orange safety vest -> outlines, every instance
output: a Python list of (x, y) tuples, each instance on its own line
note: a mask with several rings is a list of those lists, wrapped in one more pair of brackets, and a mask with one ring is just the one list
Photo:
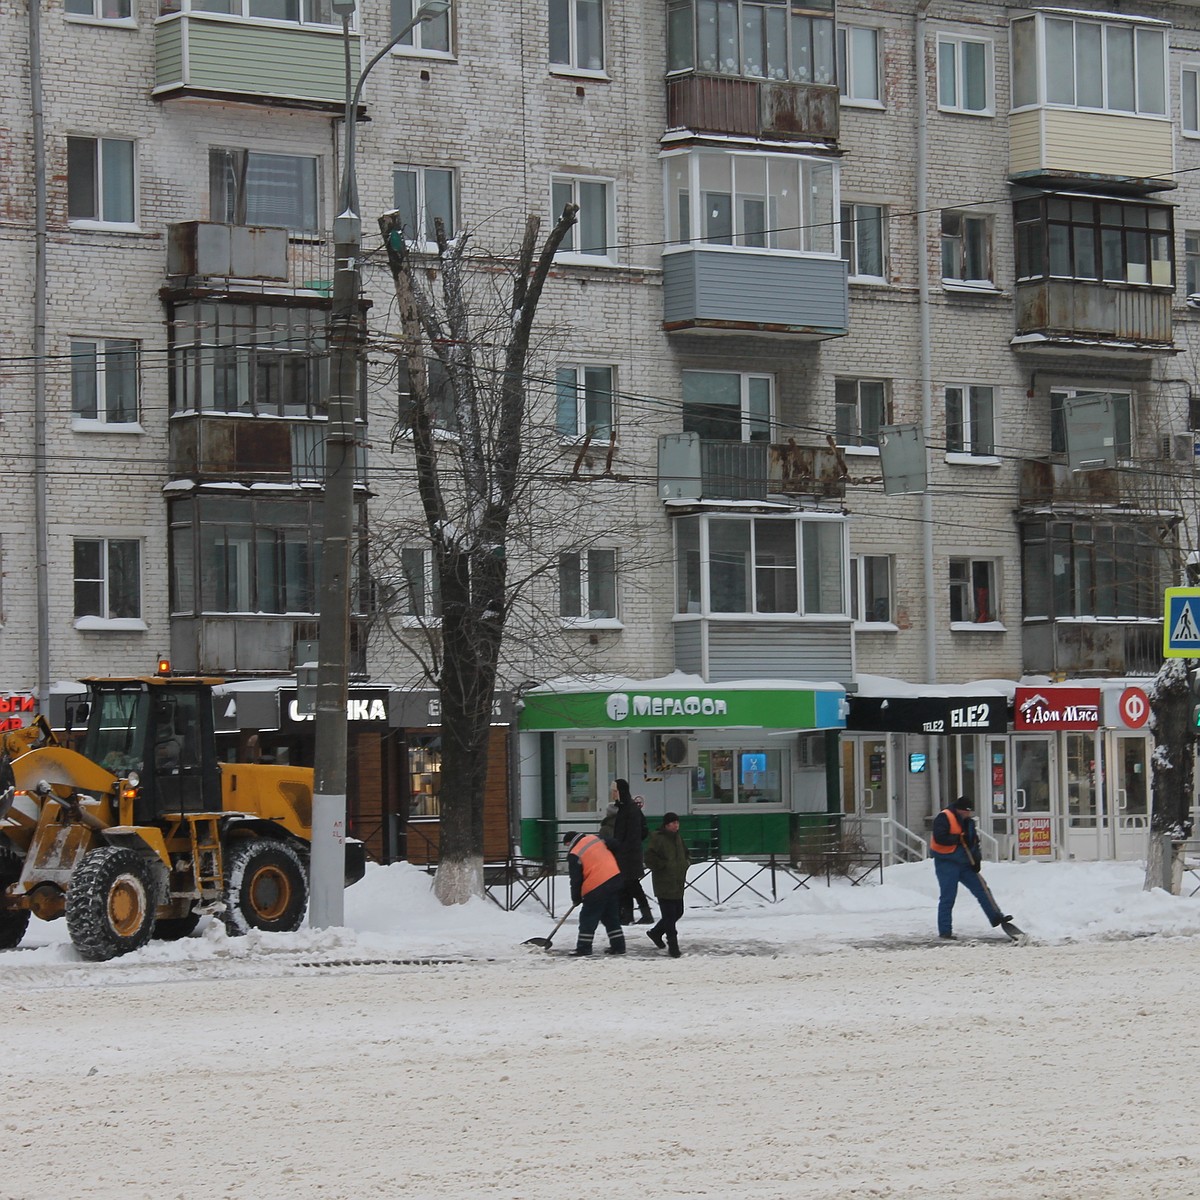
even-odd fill
[(622, 872), (615, 858), (602, 839), (593, 835), (584, 835), (573, 844), (569, 852), (577, 857), (582, 867), (583, 879), (581, 894), (585, 895)]
[(935, 853), (950, 854), (957, 850), (962, 844), (963, 827), (957, 816), (955, 810), (949, 808), (942, 810), (948, 818), (951, 832), (958, 840), (951, 844), (940, 843), (931, 837), (931, 848)]

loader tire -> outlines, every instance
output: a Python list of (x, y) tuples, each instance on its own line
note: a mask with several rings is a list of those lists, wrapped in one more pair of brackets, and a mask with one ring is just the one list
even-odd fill
[[(26, 909), (8, 909), (0, 908), (0, 949), (12, 949), (20, 944), (28, 925), (31, 913)], [(9, 886), (20, 878), (23, 862), (21, 856), (8, 846), (0, 846), (0, 898), (5, 894)]]
[(66, 921), (71, 940), (82, 957), (92, 961), (104, 961), (140, 948), (149, 941), (154, 929), (157, 891), (152, 864), (135, 851), (123, 847), (104, 846), (87, 853), (71, 876), (66, 899)]
[(254, 929), (270, 932), (291, 932), (300, 928), (308, 903), (308, 884), (306, 872), (297, 852), (286, 842), (264, 839), (234, 842), (225, 852), (226, 890), (226, 907), (223, 919), (230, 936), (242, 935)]
[(196, 928), (200, 920), (200, 913), (189, 913), (186, 917), (160, 919), (156, 921), (153, 936), (156, 940), (169, 941), (180, 940), (189, 936)]

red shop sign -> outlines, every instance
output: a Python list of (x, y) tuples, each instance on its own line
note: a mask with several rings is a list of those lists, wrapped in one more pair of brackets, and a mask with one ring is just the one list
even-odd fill
[(1093, 730), (1099, 727), (1099, 712), (1100, 692), (1098, 688), (1060, 687), (1018, 687), (1015, 691), (1013, 728), (1017, 731), (1060, 730)]

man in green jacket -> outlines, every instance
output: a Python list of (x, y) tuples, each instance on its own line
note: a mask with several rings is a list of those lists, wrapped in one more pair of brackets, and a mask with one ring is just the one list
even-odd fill
[(664, 815), (661, 827), (651, 835), (644, 852), (644, 862), (651, 872), (653, 890), (660, 905), (661, 916), (657, 924), (647, 931), (647, 936), (661, 949), (665, 943), (671, 957), (679, 957), (681, 953), (678, 944), (676, 926), (684, 911), (684, 894), (687, 872), (691, 859), (679, 831), (679, 816), (672, 811)]

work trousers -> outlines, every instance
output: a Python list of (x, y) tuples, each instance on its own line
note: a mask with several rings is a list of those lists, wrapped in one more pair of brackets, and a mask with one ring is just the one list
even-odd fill
[(583, 896), (578, 929), (576, 951), (581, 954), (591, 954), (596, 927), (602, 922), (608, 935), (610, 946), (616, 953), (625, 953), (625, 938), (620, 921), (620, 902), (623, 886), (622, 875), (616, 875)]
[(940, 890), (937, 917), (939, 935), (949, 935), (952, 931), (952, 911), (960, 883), (975, 896), (992, 926), (998, 925), (1003, 914), (996, 906), (979, 875), (966, 860), (951, 856), (934, 854), (934, 863), (936, 875)]

